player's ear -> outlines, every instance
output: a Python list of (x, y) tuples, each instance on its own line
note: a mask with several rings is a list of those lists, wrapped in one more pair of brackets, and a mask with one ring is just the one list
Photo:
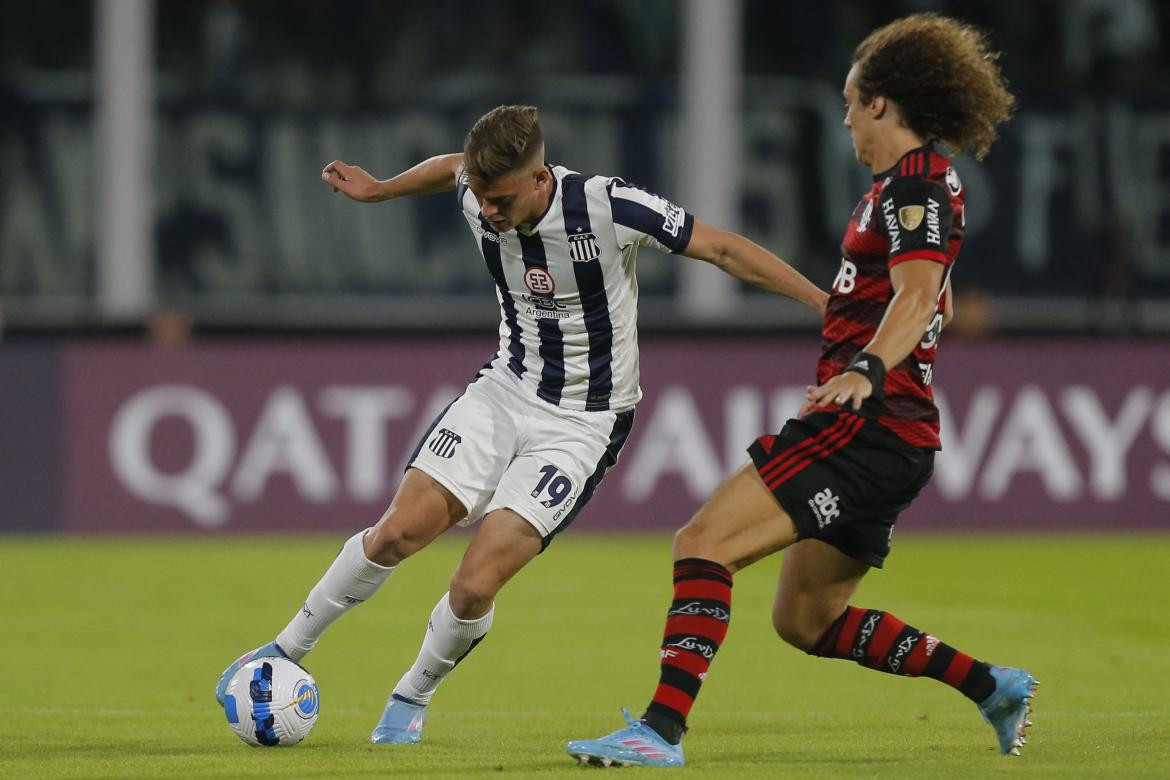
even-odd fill
[(875, 95), (867, 107), (873, 119), (881, 119), (887, 112), (890, 108), (890, 103), (886, 97), (882, 95)]

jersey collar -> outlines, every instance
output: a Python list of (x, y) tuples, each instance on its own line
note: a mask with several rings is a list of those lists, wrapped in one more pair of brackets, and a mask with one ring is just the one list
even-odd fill
[(552, 186), (548, 202), (544, 211), (531, 225), (526, 223), (515, 226), (515, 230), (519, 233), (528, 236), (536, 233), (543, 222), (548, 215), (559, 194), (559, 181), (552, 167), (546, 163), (545, 166), (552, 177)]
[(937, 139), (931, 139), (925, 145), (911, 149), (905, 153), (891, 166), (887, 169), (873, 175), (873, 180), (877, 182), (894, 175), (895, 172), (906, 158), (913, 154), (924, 151), (929, 152), (935, 152)]

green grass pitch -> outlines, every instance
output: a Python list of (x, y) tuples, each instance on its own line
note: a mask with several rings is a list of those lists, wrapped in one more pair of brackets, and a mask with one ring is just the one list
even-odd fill
[[(654, 770), (600, 770), (576, 766), (563, 750), (567, 739), (598, 736), (620, 725), (619, 706), (641, 711), (657, 682), (657, 647), (670, 591), (668, 537), (618, 538), (567, 533), (503, 591), (491, 635), (446, 682), (435, 698), (422, 745), (374, 748), (367, 740), (388, 693), (414, 656), (427, 616), (460, 556), (467, 537), (442, 540), (403, 565), (377, 597), (338, 622), (306, 662), (322, 688), (322, 714), (310, 739), (293, 749), (250, 749), (232, 735), (212, 697), (214, 681), (231, 658), (275, 635), (329, 562), (343, 538), (102, 539), (0, 538), (4, 693), (0, 716), (0, 778), (232, 778), (453, 777), (479, 774), (581, 777), (603, 771), (640, 774)], [(730, 633), (699, 698), (685, 744), (688, 766), (675, 772), (704, 776), (817, 778), (1166, 777), (1170, 772), (1170, 624), (1165, 616), (1170, 597), (1170, 535), (935, 537), (900, 536), (886, 570), (869, 575), (854, 603), (885, 609), (979, 658), (1027, 667), (1041, 682), (1030, 738), (1021, 758), (1002, 758), (974, 706), (939, 682), (886, 676), (847, 662), (811, 658), (781, 643), (772, 633), (769, 614), (779, 555), (737, 574)]]

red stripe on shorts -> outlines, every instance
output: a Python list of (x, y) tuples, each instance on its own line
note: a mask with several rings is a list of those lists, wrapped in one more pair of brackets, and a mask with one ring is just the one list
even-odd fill
[(816, 461), (827, 457), (842, 448), (853, 439), (864, 423), (863, 419), (850, 415), (851, 420), (847, 429), (835, 436), (833, 442), (816, 443), (810, 448), (810, 452), (780, 472), (775, 474), (767, 484), (769, 488), (773, 490), (780, 485), (800, 472)]
[(813, 437), (808, 438), (797, 444), (790, 447), (759, 469), (760, 476), (767, 482), (772, 474), (778, 469), (786, 468), (793, 459), (798, 457), (805, 450), (812, 447), (820, 440), (829, 438), (837, 432), (843, 429), (848, 421), (847, 416), (840, 416), (836, 423)]

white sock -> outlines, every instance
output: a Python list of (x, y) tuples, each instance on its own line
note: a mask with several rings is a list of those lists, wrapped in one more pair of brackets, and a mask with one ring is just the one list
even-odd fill
[(373, 596), (395, 568), (378, 565), (365, 556), (363, 543), (367, 528), (348, 539), (326, 572), (309, 593), (302, 607), (276, 638), (276, 643), (293, 661), (299, 661), (313, 648), (325, 629), (349, 609)]
[(432, 612), (419, 654), (413, 666), (400, 680), (394, 690), (394, 694), (419, 704), (427, 705), (439, 684), (486, 634), (492, 625), (495, 605), (483, 616), (473, 620), (460, 620), (451, 610), (448, 592), (440, 600)]

